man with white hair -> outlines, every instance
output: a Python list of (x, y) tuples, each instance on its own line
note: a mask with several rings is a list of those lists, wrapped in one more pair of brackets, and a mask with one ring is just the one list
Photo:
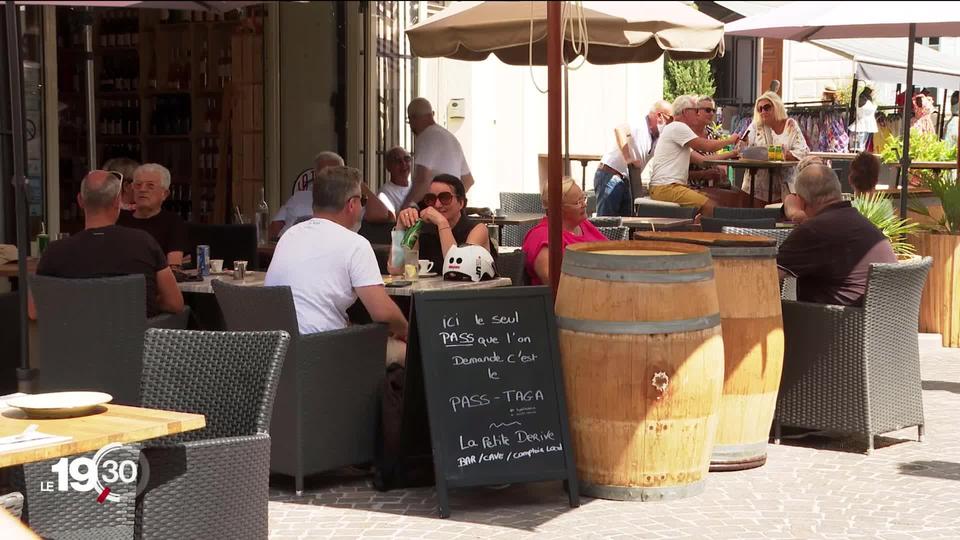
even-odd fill
[(117, 225), (143, 230), (153, 237), (167, 256), (168, 264), (175, 269), (182, 265), (184, 255), (190, 248), (186, 225), (178, 214), (161, 208), (170, 193), (171, 175), (167, 167), (154, 163), (146, 163), (135, 169), (133, 176), (133, 186), (135, 207), (134, 211), (123, 211), (117, 221)]
[[(278, 238), (296, 223), (310, 219), (313, 214), (312, 203), (312, 186), (314, 181), (325, 168), (332, 167), (341, 167), (345, 164), (343, 158), (334, 152), (324, 151), (317, 154), (314, 159), (314, 169), (310, 178), (304, 185), (304, 189), (296, 192), (292, 195), (274, 216), (269, 226), (269, 238), (274, 239)], [(393, 215), (387, 207), (379, 200), (366, 183), (361, 184), (362, 193), (369, 201), (368, 205), (363, 210), (361, 221), (384, 222), (393, 220)], [(357, 223), (355, 232), (360, 229)]]
[[(77, 200), (84, 213), (85, 225), (84, 230), (67, 238), (52, 242), (38, 263), (36, 274), (70, 279), (91, 278), (141, 274), (145, 277), (146, 316), (151, 317), (163, 312), (177, 313), (183, 310), (184, 301), (173, 274), (167, 262), (167, 257), (155, 240), (146, 232), (116, 225), (121, 205), (121, 178), (113, 171), (93, 170), (84, 177)], [(37, 319), (36, 307), (31, 296), (28, 303), (28, 314), (31, 319)]]
[(863, 305), (870, 263), (896, 263), (897, 259), (886, 236), (846, 201), (842, 200), (841, 187), (836, 174), (827, 166), (814, 164), (806, 167), (800, 172), (796, 181), (796, 194), (808, 219), (794, 229), (779, 249), (777, 259), (781, 278), (788, 274), (798, 277), (798, 301), (851, 306)]
[[(631, 216), (632, 212), (634, 195), (630, 186), (630, 173), (628, 164), (641, 173), (653, 155), (653, 151), (661, 130), (672, 120), (671, 104), (663, 100), (658, 100), (651, 106), (642, 126), (634, 126), (628, 130), (617, 129), (618, 139), (616, 147), (603, 156), (594, 177), (594, 189), (597, 196), (597, 214), (601, 216)], [(621, 132), (625, 137), (620, 139)]]
[(712, 140), (697, 136), (692, 128), (697, 127), (701, 121), (698, 103), (696, 96), (682, 95), (673, 102), (673, 121), (662, 130), (651, 164), (650, 197), (657, 200), (677, 203), (686, 207), (697, 207), (702, 215), (712, 216), (715, 205), (708, 197), (688, 187), (688, 176), (692, 150), (703, 154), (715, 152), (728, 145), (736, 145), (740, 138), (736, 134), (720, 140)]
[(475, 181), (469, 168), (460, 143), (452, 133), (435, 123), (433, 107), (427, 99), (419, 97), (412, 100), (407, 107), (408, 122), (415, 137), (415, 148), (411, 188), (404, 200), (402, 207), (416, 206), (430, 190), (433, 177), (446, 174), (459, 178), (468, 192)]

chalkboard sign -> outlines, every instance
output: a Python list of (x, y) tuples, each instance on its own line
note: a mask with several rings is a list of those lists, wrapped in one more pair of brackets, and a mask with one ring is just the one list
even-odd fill
[(419, 293), (414, 298), (415, 324), (422, 362), (436, 481), (441, 518), (450, 515), (446, 488), (566, 479), (571, 506), (579, 506), (575, 467), (573, 463), (562, 378), (560, 368), (552, 297), (547, 287), (515, 287), (510, 288)]

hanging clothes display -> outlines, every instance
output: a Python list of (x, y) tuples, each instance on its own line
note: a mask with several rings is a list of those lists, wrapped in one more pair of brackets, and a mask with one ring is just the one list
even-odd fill
[(816, 152), (846, 152), (849, 144), (849, 135), (847, 131), (847, 113), (843, 108), (832, 106), (826, 107), (803, 107), (787, 109), (788, 116), (795, 119), (800, 128), (810, 150)]

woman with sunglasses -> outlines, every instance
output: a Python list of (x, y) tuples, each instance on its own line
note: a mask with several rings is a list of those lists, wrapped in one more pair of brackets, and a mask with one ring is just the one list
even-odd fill
[[(773, 92), (766, 92), (757, 99), (753, 122), (748, 129), (749, 135), (747, 140), (750, 146), (767, 147), (771, 145), (778, 145), (782, 147), (784, 161), (798, 161), (804, 158), (810, 151), (802, 132), (796, 121), (788, 117), (783, 103), (779, 95)], [(755, 198), (769, 203), (782, 199), (786, 218), (793, 221), (804, 221), (805, 216), (799, 206), (799, 200), (794, 193), (794, 185), (797, 173), (796, 168), (786, 168), (779, 171), (779, 181), (773, 184), (773, 193), (768, 192), (770, 170), (759, 170), (754, 178), (748, 171), (744, 176), (742, 190), (748, 194), (751, 190), (751, 185), (755, 183), (754, 190)]]
[[(571, 177), (563, 177), (561, 191), (562, 249), (571, 244), (586, 242), (595, 242), (608, 240), (594, 225), (587, 220), (586, 207), (586, 197), (581, 189)], [(522, 248), (525, 255), (525, 268), (531, 285), (549, 284), (548, 218), (545, 218), (529, 231), (524, 239)], [(547, 186), (542, 186), (541, 197), (544, 208), (548, 208), (548, 199)]]
[[(478, 245), (490, 252), (489, 234), (485, 225), (468, 219), (464, 214), (466, 203), (465, 189), (463, 183), (455, 176), (444, 174), (433, 178), (429, 191), (419, 203), (419, 209), (407, 208), (399, 212), (397, 222), (397, 230), (404, 230), (410, 227), (419, 219), (425, 221), (418, 240), (419, 258), (433, 261), (433, 268), (438, 272), (442, 271), (444, 254), (452, 247), (464, 244)], [(392, 267), (388, 268), (392, 274), (401, 273), (402, 269)]]

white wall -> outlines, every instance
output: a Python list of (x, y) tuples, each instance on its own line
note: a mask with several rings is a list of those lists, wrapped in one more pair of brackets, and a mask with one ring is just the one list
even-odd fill
[[(455, 134), (463, 147), (476, 182), (469, 195), (471, 206), (499, 207), (499, 192), (504, 191), (539, 192), (538, 154), (547, 150), (547, 96), (538, 92), (531, 80), (530, 67), (509, 66), (492, 57), (482, 62), (467, 62), (445, 59), (421, 59), (419, 71), (420, 95), (430, 100), (436, 112), (436, 121)], [(614, 146), (613, 129), (619, 123), (638, 120), (654, 100), (662, 97), (663, 61), (659, 60), (653, 63), (606, 66), (585, 65), (570, 75), (570, 154), (603, 154)], [(465, 119), (449, 120), (446, 114), (450, 99), (464, 98)], [(546, 89), (546, 67), (534, 67), (533, 73), (538, 85)], [(579, 162), (571, 162), (572, 176), (579, 181), (582, 173)], [(596, 163), (587, 168), (587, 187), (591, 186)]]

